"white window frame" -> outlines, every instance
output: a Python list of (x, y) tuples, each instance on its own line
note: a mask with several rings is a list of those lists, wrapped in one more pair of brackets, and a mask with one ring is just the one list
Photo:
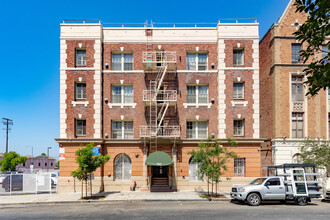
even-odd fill
[[(208, 53), (187, 53), (186, 56), (186, 69), (190, 71), (207, 71), (208, 69)], [(199, 70), (199, 55), (206, 55), (206, 63), (205, 70)], [(195, 56), (195, 69), (189, 69), (188, 59), (188, 55), (191, 56)]]
[[(116, 120), (112, 121), (112, 139), (134, 139), (134, 125), (133, 121), (114, 121)], [(121, 138), (115, 138), (114, 136), (115, 132), (113, 131), (118, 129), (115, 129), (114, 128), (114, 123), (121, 123), (121, 127), (118, 131), (120, 134), (120, 129), (121, 131)], [(132, 129), (131, 130), (130, 128), (128, 132), (126, 128), (125, 128), (128, 123), (130, 123), (132, 125)], [(131, 135), (129, 138), (128, 135)]]
[[(112, 53), (111, 56), (111, 70), (114, 71), (133, 71), (134, 69), (134, 58), (133, 53)], [(116, 55), (121, 56), (119, 64), (121, 65), (120, 70), (114, 70), (113, 67), (114, 66), (113, 63), (114, 63), (113, 60), (113, 56)], [(132, 62), (127, 62), (127, 63), (132, 65), (132, 69), (125, 69), (125, 55), (131, 55), (132, 57)]]
[[(233, 66), (243, 66), (244, 64), (245, 52), (244, 48), (233, 48)], [(238, 53), (236, 56), (236, 60), (234, 59), (235, 55), (234, 57), (235, 52), (242, 52), (241, 63), (238, 63)]]
[[(136, 103), (134, 103), (134, 86), (132, 85), (125, 85), (119, 84), (121, 85), (116, 84), (112, 84), (110, 90), (111, 102), (109, 103), (108, 104), (110, 108), (115, 107), (120, 107), (122, 108), (128, 106), (126, 107), (130, 107), (135, 108), (136, 107)], [(112, 102), (114, 101), (113, 96), (113, 88), (116, 87), (120, 87), (120, 94), (121, 98), (120, 102)], [(126, 94), (125, 91), (125, 87), (132, 87), (132, 99), (131, 97), (132, 102), (124, 102)]]
[[(187, 121), (186, 124), (186, 138), (189, 139), (207, 139), (208, 137), (208, 121)], [(200, 131), (201, 129), (198, 125), (202, 123), (206, 123), (207, 127), (206, 125), (206, 135), (205, 137), (201, 137), (200, 135)], [(188, 131), (191, 131), (193, 135), (193, 133), (195, 133), (195, 137), (194, 138), (192, 134), (192, 137), (188, 137)], [(192, 123), (192, 129), (188, 129), (188, 123)]]
[[(86, 136), (86, 132), (87, 132), (86, 130), (87, 126), (87, 122), (86, 119), (75, 119), (75, 134), (77, 137), (81, 137)], [(86, 126), (84, 127), (86, 128), (82, 127), (82, 133), (80, 134), (78, 134), (78, 121), (85, 121), (85, 125), (81, 125), (84, 126)]]
[[(240, 137), (244, 136), (245, 130), (245, 120), (243, 119), (235, 119), (233, 123), (233, 136), (236, 136)], [(237, 134), (237, 132), (235, 135), (235, 130), (236, 130), (240, 129), (238, 128), (235, 129), (235, 122), (238, 122), (236, 123), (240, 122), (242, 123), (241, 126), (241, 134)]]
[[(204, 84), (200, 84), (196, 85), (187, 84), (186, 89), (186, 99), (187, 103), (183, 103), (184, 108), (191, 107), (197, 107), (195, 108), (202, 107), (206, 107), (210, 108), (211, 107), (211, 103), (209, 101), (209, 85)], [(206, 102), (204, 102), (200, 103), (199, 100), (200, 96), (199, 93), (200, 87), (207, 87), (207, 95)], [(195, 87), (195, 102), (192, 102), (188, 103), (188, 87)]]
[(246, 166), (246, 158), (234, 158), (234, 176), (245, 176)]
[[(75, 51), (75, 66), (78, 67), (82, 66), (82, 67), (86, 66), (87, 60), (86, 62), (87, 58), (87, 53), (86, 49), (82, 48), (76, 48)], [(83, 51), (85, 52), (85, 56), (83, 58), (85, 59), (79, 60), (78, 59), (78, 51)]]
[[(241, 100), (244, 99), (244, 94), (245, 96), (244, 92), (245, 88), (245, 83), (243, 82), (234, 82), (233, 85), (233, 99), (237, 100), (237, 99)], [(238, 93), (237, 92), (235, 97), (235, 84), (239, 84), (242, 85), (242, 90), (241, 94), (242, 92), (242, 97), (237, 97)]]
[[(85, 100), (86, 98), (87, 86), (85, 82), (75, 82), (75, 100)], [(85, 91), (83, 91), (83, 90), (78, 92), (78, 83), (80, 85), (85, 85)], [(83, 97), (79, 97), (78, 98), (78, 94), (81, 94), (79, 95)], [(82, 93), (78, 93), (80, 92)]]

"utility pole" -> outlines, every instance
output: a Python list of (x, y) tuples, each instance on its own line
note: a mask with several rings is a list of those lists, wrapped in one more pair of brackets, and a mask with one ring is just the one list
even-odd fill
[(2, 117), (3, 121), (2, 123), (7, 127), (2, 130), (6, 130), (6, 153), (8, 153), (8, 132), (10, 129), (9, 125), (10, 126), (13, 125), (13, 120), (7, 118), (3, 118)]
[(49, 169), (49, 151), (51, 148), (52, 147), (48, 147), (47, 150), (47, 173)]

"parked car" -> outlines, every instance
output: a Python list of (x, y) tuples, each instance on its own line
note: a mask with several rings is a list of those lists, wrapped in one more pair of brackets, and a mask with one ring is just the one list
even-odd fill
[[(23, 189), (23, 175), (7, 175), (4, 180), (2, 184), (2, 188), (4, 188), (6, 192), (13, 191), (22, 191)], [(12, 185), (11, 183), (12, 180)]]
[(2, 183), (5, 179), (5, 175), (4, 174), (0, 174), (0, 184), (2, 184)]
[[(283, 201), (292, 200), (301, 205), (305, 205), (313, 198), (320, 198), (321, 196), (320, 188), (317, 184), (321, 183), (316, 178), (320, 175), (315, 172), (315, 166), (312, 164), (286, 164), (279, 166), (272, 166), (267, 168), (275, 171), (275, 175), (258, 178), (253, 181), (247, 186), (233, 186), (230, 196), (234, 199), (243, 202), (247, 201), (250, 206), (258, 206), (262, 200), (272, 200)], [(304, 172), (307, 168), (312, 168), (312, 172)], [(285, 171), (279, 174), (279, 170)]]

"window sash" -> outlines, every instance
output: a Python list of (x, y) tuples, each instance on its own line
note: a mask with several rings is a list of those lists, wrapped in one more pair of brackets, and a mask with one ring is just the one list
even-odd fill
[(292, 138), (303, 138), (304, 134), (304, 129), (303, 114), (299, 113), (292, 113)]
[(133, 103), (133, 86), (123, 86), (124, 92), (123, 102), (126, 103)]
[(122, 71), (125, 70), (133, 70), (133, 54), (112, 54), (112, 58), (111, 69), (114, 70)]
[(237, 176), (244, 176), (245, 174), (245, 158), (235, 158), (234, 161), (234, 175)]
[(206, 139), (208, 136), (208, 122), (206, 121), (197, 121), (191, 122), (193, 121), (187, 121), (187, 125), (186, 134), (187, 139)]
[(302, 77), (299, 77), (293, 76), (291, 80), (291, 94), (292, 100), (293, 102), (298, 101), (304, 101), (303, 81)]
[(187, 103), (208, 103), (208, 86), (187, 86)]
[(233, 99), (244, 99), (244, 83), (234, 83), (233, 86)]
[(292, 63), (300, 63), (301, 61), (301, 57), (299, 52), (301, 49), (301, 44), (292, 44), (291, 47)]
[(86, 50), (76, 50), (76, 65), (79, 66), (86, 66)]
[(75, 94), (76, 99), (86, 99), (86, 83), (76, 83), (76, 96)]
[(77, 118), (76, 123), (76, 136), (85, 136), (86, 134), (86, 120), (78, 120)]
[(207, 103), (208, 101), (208, 86), (198, 86), (198, 103)]
[(133, 70), (133, 54), (124, 54), (124, 70)]
[(133, 121), (113, 121), (112, 131), (112, 135), (113, 139), (133, 139), (134, 137)]
[(203, 71), (208, 69), (208, 54), (202, 54), (195, 53), (191, 54), (187, 54), (187, 70), (197, 71)]
[(234, 49), (233, 54), (233, 65), (242, 65), (244, 64), (243, 60), (244, 62), (244, 50), (242, 49)]
[(244, 136), (244, 120), (234, 120), (234, 136)]

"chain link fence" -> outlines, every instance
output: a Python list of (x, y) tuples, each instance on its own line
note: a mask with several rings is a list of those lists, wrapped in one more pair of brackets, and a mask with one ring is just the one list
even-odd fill
[(58, 177), (56, 173), (40, 173), (36, 174), (20, 173), (10, 174), (3, 174), (1, 178), (2, 178), (2, 182), (0, 185), (0, 195), (26, 194), (49, 193), (56, 193), (58, 188), (57, 183)]

